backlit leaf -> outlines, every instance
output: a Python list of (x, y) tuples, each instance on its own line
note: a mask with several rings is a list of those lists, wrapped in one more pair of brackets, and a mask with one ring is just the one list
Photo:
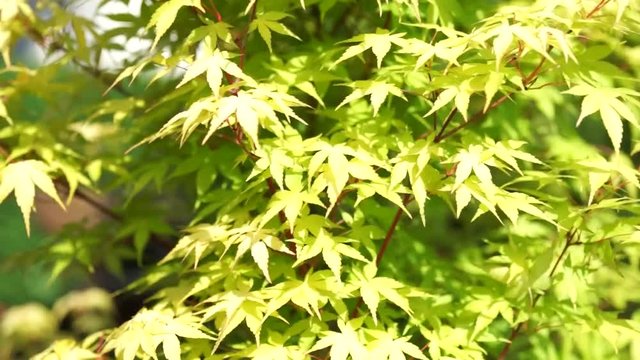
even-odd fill
[(30, 233), (30, 214), (33, 209), (36, 192), (36, 188), (40, 189), (57, 203), (60, 207), (65, 208), (58, 194), (54, 184), (48, 174), (49, 168), (45, 163), (35, 160), (23, 160), (25, 161), (14, 162), (9, 164), (0, 170), (0, 203), (13, 191), (15, 195), (17, 203), (23, 216), (26, 229), (28, 236)]
[(147, 26), (148, 28), (155, 27), (155, 32), (156, 34), (152, 46), (153, 49), (157, 44), (159, 40), (166, 32), (173, 23), (174, 22), (178, 12), (182, 7), (189, 6), (194, 7), (204, 13), (205, 11), (200, 4), (201, 0), (169, 0), (161, 5), (154, 13)]

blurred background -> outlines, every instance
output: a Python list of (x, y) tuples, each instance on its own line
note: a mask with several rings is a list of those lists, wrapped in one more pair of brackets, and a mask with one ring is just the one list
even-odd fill
[[(74, 201), (66, 213), (40, 195), (36, 200), (38, 211), (32, 216), (31, 236), (27, 237), (23, 220), (13, 196), (9, 196), (0, 206), (0, 302), (0, 360), (26, 359), (47, 347), (53, 339), (69, 336), (79, 338), (114, 325), (119, 318), (114, 299), (109, 291), (95, 286), (108, 284), (110, 279), (99, 279), (99, 274), (90, 276), (80, 268), (68, 267), (57, 276), (52, 276), (51, 267), (43, 264), (25, 265), (31, 261), (15, 266), (21, 255), (30, 253), (47, 243), (51, 234), (63, 227), (66, 222), (83, 217), (89, 222), (96, 222), (102, 215), (81, 200)], [(44, 56), (41, 49), (25, 38), (17, 43), (11, 57), (17, 63), (35, 67), (42, 63)], [(73, 12), (94, 18), (97, 0), (75, 2)], [(125, 52), (108, 52), (104, 58), (104, 67), (115, 67), (121, 62)], [(104, 17), (96, 17), (100, 27), (109, 27), (109, 20)], [(112, 7), (114, 12), (125, 12), (130, 9), (122, 9), (122, 3)], [(129, 49), (137, 47), (134, 42), (127, 44)], [(113, 288), (120, 285), (119, 281), (114, 281)], [(5, 66), (0, 59), (0, 70)]]

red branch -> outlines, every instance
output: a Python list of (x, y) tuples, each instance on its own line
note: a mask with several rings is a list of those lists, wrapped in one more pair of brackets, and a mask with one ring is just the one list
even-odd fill
[[(398, 224), (401, 218), (403, 213), (403, 209), (399, 207), (396, 212), (392, 221), (386, 233), (385, 237), (376, 257), (376, 266), (379, 266), (386, 251), (396, 230)], [(363, 301), (362, 297), (360, 297), (353, 310), (350, 316), (352, 318), (357, 317), (359, 308), (362, 305)], [(411, 201), (412, 197), (409, 193), (404, 196), (403, 203), (405, 205)]]
[[(379, 265), (394, 234), (400, 219), (401, 219), (403, 212), (402, 208), (398, 207), (393, 219), (388, 229), (382, 244), (377, 254), (376, 259), (376, 266)], [(407, 204), (411, 199), (411, 194), (406, 194), (403, 200), (403, 204)]]
[(223, 22), (223, 19), (220, 12), (219, 11), (213, 0), (209, 0), (209, 2), (212, 7), (214, 11), (214, 14), (218, 22)]

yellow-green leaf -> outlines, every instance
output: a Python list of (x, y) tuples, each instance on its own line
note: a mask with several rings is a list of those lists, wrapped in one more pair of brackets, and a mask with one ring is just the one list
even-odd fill
[(493, 51), (496, 57), (496, 70), (498, 70), (500, 66), (502, 59), (511, 45), (513, 38), (513, 34), (509, 26), (505, 23), (497, 29), (497, 35), (494, 39), (493, 44)]
[(180, 360), (181, 356), (180, 343), (177, 336), (173, 334), (168, 334), (163, 337), (162, 346), (163, 352), (167, 360)]
[(253, 31), (257, 29), (260, 35), (267, 45), (270, 52), (273, 52), (271, 38), (271, 31), (294, 38), (298, 40), (302, 40), (284, 25), (279, 22), (278, 21), (288, 16), (289, 15), (279, 12), (266, 12), (268, 13), (258, 14), (256, 18), (250, 23), (249, 31)]
[(272, 283), (269, 275), (268, 267), (269, 253), (266, 244), (261, 241), (257, 241), (251, 248), (251, 254), (254, 260), (262, 272), (269, 283)]
[(623, 130), (623, 126), (620, 115), (614, 110), (614, 108), (607, 104), (603, 104), (600, 108), (600, 114), (602, 118), (603, 123), (608, 134), (611, 140), (613, 145), (616, 152), (619, 152), (622, 140)]
[(503, 73), (492, 71), (489, 75), (487, 79), (484, 87), (485, 97), (486, 98), (484, 107), (483, 112), (487, 111), (495, 94), (496, 94), (499, 89), (501, 84), (503, 83), (504, 75)]
[(4, 118), (9, 124), (13, 124), (13, 122), (7, 111), (5, 104), (0, 100), (0, 118)]
[(151, 18), (147, 27), (155, 27), (156, 34), (151, 48), (155, 48), (159, 40), (166, 32), (173, 23), (174, 22), (178, 12), (182, 7), (189, 6), (195, 7), (204, 13), (205, 11), (201, 5), (201, 0), (169, 0), (161, 5), (154, 13)]
[(58, 195), (54, 183), (48, 175), (49, 167), (43, 162), (36, 160), (26, 160), (9, 164), (0, 171), (0, 203), (13, 191), (15, 195), (17, 203), (22, 213), (28, 236), (30, 233), (30, 215), (34, 205), (34, 201), (37, 187), (54, 200), (63, 208), (66, 208)]

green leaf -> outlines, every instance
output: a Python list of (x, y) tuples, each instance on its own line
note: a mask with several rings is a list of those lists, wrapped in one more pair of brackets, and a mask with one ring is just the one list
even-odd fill
[(615, 150), (617, 153), (620, 149), (622, 140), (623, 130), (623, 126), (620, 115), (609, 105), (602, 105), (599, 110), (603, 123), (608, 134), (611, 140)]
[(549, 62), (554, 63), (556, 62), (552, 59), (547, 51), (546, 36), (541, 32), (537, 29), (531, 26), (512, 25), (510, 28), (511, 32), (523, 42), (527, 46), (533, 50), (544, 56)]
[(363, 272), (356, 271), (355, 274), (358, 280), (355, 284), (360, 291), (360, 295), (372, 314), (374, 323), (377, 323), (377, 308), (381, 297), (393, 303), (404, 311), (409, 315), (413, 314), (407, 297), (400, 294), (399, 290), (404, 288), (403, 284), (391, 278), (383, 277), (375, 277), (376, 267), (374, 263), (369, 263), (365, 268)]
[(362, 360), (369, 359), (370, 355), (357, 332), (358, 328), (358, 318), (345, 323), (339, 319), (337, 323), (340, 332), (329, 331), (324, 333), (322, 338), (320, 338), (308, 352), (312, 352), (330, 347), (329, 357), (333, 360), (346, 360), (349, 355), (354, 360)]
[(212, 55), (208, 56), (202, 56), (188, 67), (182, 80), (176, 87), (180, 87), (192, 80), (206, 71), (206, 78), (210, 88), (212, 91), (214, 96), (218, 96), (219, 90), (221, 86), (223, 78), (223, 72), (227, 73), (235, 78), (244, 80), (250, 82), (254, 81), (248, 76), (233, 62), (227, 59), (228, 54), (215, 49)]
[(485, 95), (486, 101), (483, 110), (486, 113), (489, 107), (494, 96), (497, 92), (502, 84), (504, 80), (504, 74), (499, 72), (492, 71), (489, 75), (486, 81), (484, 88)]
[(257, 293), (239, 290), (215, 294), (204, 301), (213, 304), (206, 307), (202, 316), (203, 322), (216, 316), (219, 330), (218, 337), (211, 352), (212, 354), (216, 352), (223, 340), (244, 321), (254, 335), (257, 340), (260, 336), (260, 324), (262, 324), (266, 305), (262, 299)]
[(429, 112), (424, 116), (427, 117), (431, 115), (438, 110), (452, 101), (458, 94), (458, 88), (454, 87), (447, 88), (439, 94)]
[(351, 46), (344, 52), (340, 58), (333, 63), (334, 66), (343, 61), (359, 54), (369, 49), (371, 49), (375, 56), (377, 61), (377, 67), (380, 68), (383, 60), (391, 48), (392, 43), (399, 46), (404, 46), (405, 42), (403, 38), (404, 33), (391, 34), (384, 30), (378, 30), (378, 32), (374, 34), (370, 34), (358, 35), (344, 42), (359, 42), (359, 44)]
[(342, 261), (341, 256), (346, 256), (360, 261), (367, 262), (367, 259), (361, 255), (359, 251), (349, 245), (347, 239), (330, 235), (326, 230), (320, 229), (319, 233), (314, 239), (310, 239), (310, 244), (305, 244), (300, 247), (297, 254), (297, 259), (293, 266), (294, 267), (298, 266), (304, 262), (322, 253), (323, 259), (332, 272), (336, 279), (340, 282)]
[(466, 150), (462, 150), (455, 156), (454, 161), (457, 161), (455, 177), (455, 185), (456, 187), (463, 183), (471, 174), (473, 172), (481, 182), (488, 184), (492, 184), (492, 176), (488, 166), (484, 163), (486, 160), (486, 154), (483, 148), (478, 145), (472, 145)]
[(189, 313), (178, 315), (170, 310), (156, 310), (143, 308), (132, 318), (113, 331), (106, 340), (103, 351), (108, 352), (114, 350), (118, 358), (133, 360), (139, 351), (152, 358), (157, 359), (156, 349), (161, 342), (166, 359), (180, 359), (181, 349), (177, 337), (196, 339), (213, 339), (200, 329), (199, 319)]
[(10, 163), (0, 170), (0, 202), (4, 201), (9, 194), (13, 191), (15, 195), (17, 203), (22, 213), (26, 229), (28, 236), (30, 233), (30, 215), (33, 208), (36, 194), (36, 187), (41, 190), (64, 209), (65, 207), (58, 195), (54, 183), (48, 175), (49, 167), (43, 162), (36, 160), (26, 160)]
[(13, 124), (13, 120), (11, 118), (8, 113), (5, 105), (3, 101), (0, 100), (0, 117), (5, 119), (10, 125)]
[(201, 0), (169, 0), (164, 3), (155, 11), (148, 24), (147, 28), (155, 27), (155, 32), (156, 34), (151, 48), (155, 48), (159, 40), (166, 32), (173, 23), (174, 22), (178, 12), (182, 7), (189, 6), (194, 7), (204, 13), (205, 11), (201, 4)]
[(180, 341), (179, 343), (178, 337), (172, 334), (164, 336), (162, 343), (163, 352), (167, 360), (180, 360), (181, 358)]
[(374, 116), (377, 115), (381, 105), (390, 93), (395, 96), (407, 100), (402, 92), (402, 90), (394, 85), (385, 82), (373, 81), (356, 81), (351, 85), (357, 88), (341, 102), (336, 108), (337, 109), (347, 104), (365, 96), (370, 95), (371, 104), (373, 108)]
[(271, 300), (269, 301), (265, 317), (275, 312), (289, 302), (301, 307), (309, 314), (316, 317), (321, 318), (320, 308), (326, 304), (330, 296), (336, 298), (343, 290), (342, 284), (334, 277), (330, 271), (319, 271), (317, 272), (309, 271), (303, 281), (297, 280), (288, 280), (277, 284), (265, 290)]
[(580, 84), (564, 92), (575, 95), (584, 96), (581, 106), (581, 111), (577, 123), (578, 126), (585, 117), (599, 111), (601, 117), (604, 125), (613, 145), (615, 151), (619, 153), (623, 134), (623, 126), (621, 118), (624, 118), (633, 124), (637, 126), (638, 124), (634, 114), (627, 105), (617, 98), (626, 95), (627, 91), (615, 88), (597, 88), (584, 84)]
[(324, 206), (317, 196), (305, 191), (301, 192), (297, 191), (279, 190), (272, 198), (267, 210), (262, 217), (259, 226), (262, 227), (281, 211), (283, 211), (288, 222), (290, 231), (293, 231), (296, 220), (300, 215), (302, 207), (306, 204), (314, 204), (320, 206)]
[(496, 28), (495, 34), (497, 34), (493, 41), (493, 52), (496, 58), (496, 71), (499, 70), (502, 59), (507, 52), (513, 41), (513, 33), (508, 24), (505, 21), (500, 27)]
[(428, 360), (419, 347), (409, 342), (410, 336), (400, 337), (389, 331), (371, 330), (366, 331), (373, 336), (374, 340), (370, 342), (367, 347), (370, 353), (375, 355), (377, 359), (389, 360), (406, 359), (405, 354), (415, 359)]
[(288, 16), (287, 14), (279, 12), (268, 12), (266, 13), (258, 14), (255, 19), (250, 23), (249, 32), (253, 31), (257, 29), (260, 35), (267, 45), (270, 52), (273, 52), (271, 40), (271, 31), (294, 38), (300, 41), (302, 40), (292, 32), (285, 26), (278, 21)]
[(462, 211), (470, 202), (471, 198), (471, 193), (468, 188), (465, 184), (459, 186), (455, 193), (456, 207), (456, 217), (459, 218)]

